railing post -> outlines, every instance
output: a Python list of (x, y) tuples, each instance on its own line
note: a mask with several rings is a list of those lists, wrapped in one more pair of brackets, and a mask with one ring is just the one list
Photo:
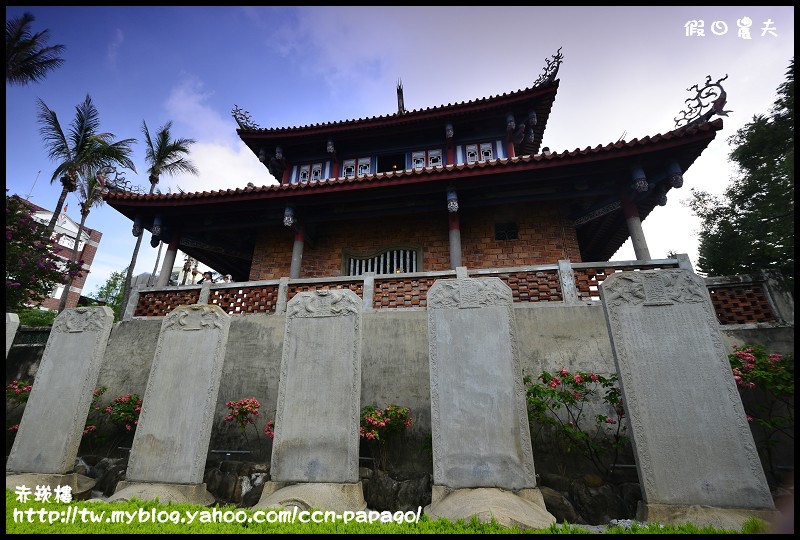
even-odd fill
[(288, 291), (289, 277), (281, 277), (279, 281), (278, 291), (278, 295), (275, 314), (282, 314), (286, 312), (286, 308), (288, 300)]
[(575, 304), (580, 303), (580, 300), (577, 288), (575, 282), (575, 278), (571, 263), (569, 260), (558, 260), (558, 275), (561, 287), (563, 303), (568, 304)]
[(678, 267), (681, 269), (685, 269), (690, 271), (694, 273), (693, 267), (687, 254), (676, 254), (676, 258), (678, 261)]
[(136, 307), (138, 304), (140, 292), (138, 286), (130, 293), (129, 300), (127, 306), (124, 306), (124, 312), (121, 320), (128, 320), (132, 318), (135, 312)]
[(363, 274), (362, 296), (363, 304), (363, 312), (373, 311), (374, 296), (375, 276), (375, 272), (367, 272)]
[(465, 279), (469, 277), (467, 267), (462, 266), (458, 266), (457, 268), (456, 266), (456, 278), (459, 279)]
[(768, 300), (776, 317), (780, 323), (794, 325), (794, 311), (793, 296), (789, 293), (782, 275), (777, 271), (760, 271), (760, 277)]

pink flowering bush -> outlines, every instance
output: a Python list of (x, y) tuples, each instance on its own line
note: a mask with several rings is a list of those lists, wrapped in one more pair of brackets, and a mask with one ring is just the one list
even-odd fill
[(402, 433), (413, 424), (409, 408), (390, 404), (385, 408), (381, 409), (371, 405), (363, 406), (361, 413), (361, 419), (359, 431), (361, 438), (371, 445), (375, 467), (384, 470), (388, 464), (387, 453), (387, 443), (391, 437)]
[(82, 433), (83, 437), (91, 438), (96, 440), (100, 438), (99, 424), (102, 422), (105, 411), (105, 407), (99, 404), (99, 400), (107, 390), (107, 387), (103, 386), (97, 388), (93, 391), (92, 400), (90, 406), (89, 414), (84, 429)]
[[(6, 388), (6, 411), (7, 417), (9, 412), (26, 403), (30, 395), (33, 386), (28, 381), (14, 379)], [(19, 424), (9, 425), (8, 418), (6, 424), (8, 433), (16, 434), (19, 428)]]
[(733, 345), (733, 352), (728, 355), (734, 379), (738, 389), (760, 453), (766, 463), (765, 467), (776, 479), (779, 475), (772, 451), (782, 438), (793, 440), (794, 418), (794, 364), (792, 356), (773, 353), (768, 353), (762, 345), (745, 344), (741, 346)]
[(13, 408), (27, 402), (33, 386), (26, 380), (18, 380), (14, 379), (6, 388), (6, 400), (10, 403)]
[(224, 422), (235, 422), (243, 433), (245, 433), (247, 426), (251, 424), (255, 425), (255, 419), (259, 414), (260, 402), (254, 397), (249, 398), (244, 398), (237, 401), (228, 401), (226, 404), (229, 410), (229, 414), (224, 417)]
[(114, 400), (102, 409), (108, 416), (111, 422), (126, 432), (133, 433), (138, 425), (139, 416), (141, 411), (142, 399), (139, 395), (128, 393), (124, 395), (113, 399)]
[(83, 261), (73, 262), (58, 253), (63, 250), (47, 233), (45, 225), (41, 224), (34, 219), (32, 208), (17, 195), (10, 195), (6, 188), (6, 240), (5, 244), (6, 258), (6, 311), (15, 313), (30, 305), (39, 306), (50, 294), (57, 285), (82, 276)]
[[(572, 373), (563, 368), (555, 375), (542, 371), (535, 384), (529, 376), (524, 376), (524, 383), (527, 387), (527, 398), (529, 417), (534, 433), (534, 440), (543, 440), (545, 434), (554, 435), (555, 442), (566, 455), (576, 450), (581, 452), (606, 479), (613, 471), (622, 449), (631, 442), (625, 434), (627, 429), (624, 421), (625, 411), (620, 388), (616, 385), (618, 378), (616, 374), (607, 377), (588, 372), (576, 371)], [(593, 419), (594, 428), (591, 433), (587, 430), (585, 409), (587, 404), (598, 399), (607, 406), (608, 413), (595, 415)]]

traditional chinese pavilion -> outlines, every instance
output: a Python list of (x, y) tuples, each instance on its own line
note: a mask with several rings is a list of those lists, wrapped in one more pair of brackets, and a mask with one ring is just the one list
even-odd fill
[(177, 249), (238, 281), (328, 277), (439, 271), (460, 267), (489, 269), (572, 261), (606, 261), (631, 237), (637, 260), (651, 260), (640, 223), (659, 205), (665, 205), (668, 192), (683, 185), (682, 176), (723, 127), (720, 119), (711, 120), (712, 113), (723, 114), (724, 94), (718, 82), (706, 87), (719, 89), (716, 107), (669, 132), (626, 142), (620, 141), (581, 150), (557, 152), (541, 146), (559, 86), (558, 71), (563, 58), (559, 49), (531, 87), (496, 96), (422, 109), (406, 110), (401, 82), (397, 87), (398, 111), (383, 116), (294, 127), (261, 128), (236, 106), (233, 111), (239, 135), (278, 184), (196, 193), (144, 194), (116, 191), (106, 194), (106, 202), (134, 222), (134, 234), (151, 231), (151, 244), (162, 240), (170, 245), (164, 268), (172, 268)]

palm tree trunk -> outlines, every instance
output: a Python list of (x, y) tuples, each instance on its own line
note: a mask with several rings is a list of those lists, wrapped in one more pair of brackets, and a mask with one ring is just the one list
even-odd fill
[(158, 265), (160, 260), (160, 256), (162, 251), (163, 245), (163, 241), (159, 241), (159, 247), (156, 260), (153, 271), (150, 276), (148, 280), (148, 286), (153, 286), (155, 283), (155, 276), (158, 269)]
[[(132, 279), (142, 239), (144, 235), (144, 229), (142, 233), (138, 236), (132, 256), (131, 263), (128, 268), (126, 273), (126, 277), (124, 285), (124, 291), (121, 309), (121, 317), (124, 317), (127, 307), (131, 292)], [(151, 186), (149, 194), (153, 194), (155, 190), (155, 187), (158, 182), (158, 177), (151, 175), (150, 178)]]
[[(81, 214), (81, 219), (70, 259), (73, 263), (77, 261), (80, 239), (85, 226), (85, 222), (89, 213), (88, 209), (84, 210), (82, 207)], [(58, 313), (61, 313), (66, 307), (67, 302), (70, 289), (74, 281), (74, 277), (70, 277), (61, 296)]]
[(121, 317), (124, 317), (128, 302), (130, 297), (134, 267), (135, 266), (144, 233), (144, 230), (137, 238), (134, 250), (133, 251), (131, 262), (126, 272), (126, 277), (124, 285), (124, 292), (121, 307)]
[(66, 185), (62, 190), (61, 194), (58, 200), (57, 204), (50, 221), (47, 227), (47, 237), (49, 238), (52, 234), (54, 230), (59, 216), (63, 207), (63, 205), (68, 194), (68, 189), (67, 191)]

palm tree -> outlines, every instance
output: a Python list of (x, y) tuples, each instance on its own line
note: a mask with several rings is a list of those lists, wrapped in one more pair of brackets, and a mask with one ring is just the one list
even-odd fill
[[(166, 123), (157, 130), (154, 140), (151, 136), (145, 121), (143, 121), (142, 129), (146, 145), (146, 154), (145, 159), (150, 166), (148, 170), (151, 187), (149, 194), (154, 193), (156, 186), (159, 182), (161, 174), (189, 173), (197, 175), (198, 171), (192, 162), (186, 158), (189, 152), (189, 148), (196, 140), (186, 138), (172, 139), (170, 131), (172, 127), (172, 120)], [(143, 235), (139, 234), (126, 275), (122, 307), (124, 314), (130, 295), (131, 282)]]
[(64, 45), (46, 46), (49, 36), (49, 31), (45, 30), (32, 35), (30, 25), (35, 20), (32, 14), (25, 12), (22, 16), (6, 21), (6, 63), (7, 69), (6, 78), (8, 84), (22, 86), (42, 80), (50, 70), (60, 67), (65, 61), (58, 55), (65, 49)]
[[(70, 260), (76, 262), (78, 256), (80, 239), (85, 228), (86, 220), (93, 206), (99, 206), (103, 204), (103, 194), (110, 185), (116, 185), (118, 180), (124, 180), (114, 166), (100, 166), (96, 173), (90, 175), (79, 185), (80, 197), (81, 220), (78, 229)], [(58, 310), (59, 313), (65, 309), (68, 298), (69, 291), (75, 278), (70, 278), (62, 294)], [(134, 139), (129, 139), (115, 144), (127, 143), (129, 146)], [(106, 144), (98, 139), (98, 145)]]
[[(118, 166), (136, 172), (135, 166), (130, 157), (132, 150), (131, 145), (137, 141), (131, 138), (115, 141), (113, 132), (99, 132), (99, 114), (88, 93), (85, 100), (76, 107), (76, 115), (71, 124), (68, 136), (64, 133), (57, 116), (41, 99), (38, 100), (40, 129), (51, 160), (60, 161), (51, 178), (51, 183), (60, 177), (63, 188), (53, 215), (47, 228), (48, 236), (52, 233), (68, 192), (76, 191), (80, 186), (86, 196), (81, 204), (82, 223), (84, 222), (89, 208), (96, 203), (94, 199), (100, 195), (97, 185), (92, 183), (99, 182), (96, 174), (105, 168)], [(59, 311), (63, 311), (69, 292), (70, 281), (63, 292)], [(76, 260), (80, 235), (76, 240), (72, 261)]]
[(52, 185), (59, 178), (63, 188), (52, 217), (47, 227), (48, 235), (51, 235), (68, 193), (76, 191), (81, 180), (89, 177), (103, 165), (117, 165), (135, 171), (135, 167), (130, 158), (131, 150), (130, 146), (136, 139), (127, 139), (115, 142), (113, 133), (98, 133), (99, 125), (99, 114), (88, 93), (85, 100), (76, 107), (76, 115), (69, 128), (68, 134), (64, 133), (57, 116), (41, 99), (38, 99), (40, 131), (48, 151), (48, 156), (51, 160), (60, 162), (54, 171), (50, 181)]

